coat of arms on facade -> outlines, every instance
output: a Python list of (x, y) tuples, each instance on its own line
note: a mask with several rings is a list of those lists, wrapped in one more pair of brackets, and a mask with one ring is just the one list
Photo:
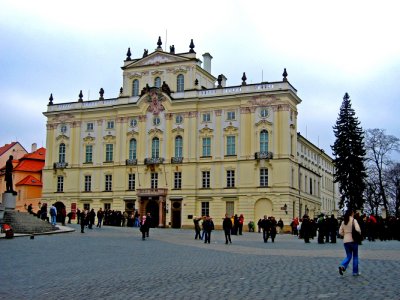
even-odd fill
[(147, 94), (147, 101), (150, 103), (148, 109), (146, 110), (153, 113), (153, 115), (157, 115), (162, 111), (165, 109), (161, 102), (164, 101), (164, 97), (159, 89), (150, 89)]

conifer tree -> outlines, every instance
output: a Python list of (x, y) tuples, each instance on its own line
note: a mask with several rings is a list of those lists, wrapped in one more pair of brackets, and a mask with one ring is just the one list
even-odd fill
[(364, 164), (366, 152), (364, 145), (364, 133), (352, 107), (349, 95), (346, 93), (344, 96), (339, 115), (337, 119), (336, 124), (333, 128), (336, 139), (332, 148), (334, 157), (335, 173), (334, 179), (339, 185), (340, 200), (339, 205), (341, 209), (344, 207), (355, 210), (362, 209), (364, 202), (363, 195), (365, 188), (366, 169)]

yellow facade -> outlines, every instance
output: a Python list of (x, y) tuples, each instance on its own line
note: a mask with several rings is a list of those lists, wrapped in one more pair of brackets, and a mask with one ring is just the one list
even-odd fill
[[(327, 206), (335, 196), (334, 189), (321, 181), (333, 180), (332, 160), (318, 148), (297, 134), (297, 105), (301, 103), (296, 90), (287, 80), (285, 72), (282, 81), (246, 85), (245, 76), (241, 86), (226, 86), (226, 77), (211, 75), (211, 55), (204, 53), (202, 62), (191, 47), (189, 52), (176, 54), (173, 48), (167, 53), (158, 45), (157, 50), (138, 59), (130, 59), (130, 50), (123, 66), (123, 86), (117, 98), (105, 99), (102, 91), (98, 100), (54, 104), (51, 99), (45, 114), (47, 118), (46, 165), (43, 171), (43, 202), (52, 203), (60, 201), (66, 205), (67, 211), (75, 206), (119, 210), (138, 210), (140, 214), (151, 212), (159, 226), (188, 227), (193, 225), (192, 217), (207, 214), (214, 218), (216, 226), (220, 224), (225, 213), (244, 215), (246, 224), (251, 220), (255, 222), (265, 214), (283, 220), (287, 226), (293, 218), (308, 212), (313, 214), (327, 209), (321, 207), (322, 199), (328, 199)], [(299, 144), (319, 154), (319, 162), (329, 164), (327, 168), (308, 166), (299, 153)], [(301, 185), (305, 177), (312, 180), (312, 187)]]

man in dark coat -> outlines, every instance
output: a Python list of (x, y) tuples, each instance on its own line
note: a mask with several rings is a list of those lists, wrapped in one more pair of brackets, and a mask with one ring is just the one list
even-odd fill
[(214, 224), (212, 220), (208, 215), (203, 223), (203, 229), (205, 232), (205, 242), (203, 243), (209, 243), (210, 245), (211, 233), (213, 229), (214, 231)]
[(228, 244), (228, 240), (230, 244), (231, 242), (232, 244), (231, 240), (231, 236), (232, 224), (231, 218), (227, 215), (229, 214), (225, 214), (225, 218), (223, 220), (223, 228), (225, 236), (225, 240), (226, 240), (225, 244)]
[(10, 154), (9, 158), (6, 163), (5, 174), (6, 188), (6, 192), (13, 192), (13, 183), (12, 176), (13, 166), (12, 162), (13, 160), (13, 156), (11, 155)]
[(301, 235), (306, 243), (310, 243), (309, 238), (310, 238), (311, 226), (310, 220), (308, 216), (309, 215), (304, 215), (303, 218), (301, 226)]
[(264, 215), (264, 217), (262, 221), (261, 220), (261, 225), (263, 232), (263, 237), (264, 243), (267, 243), (271, 233), (271, 225), (270, 221), (267, 217), (267, 215)]

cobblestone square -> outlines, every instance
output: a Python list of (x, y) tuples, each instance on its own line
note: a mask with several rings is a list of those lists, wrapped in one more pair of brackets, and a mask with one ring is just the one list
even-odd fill
[(225, 245), (223, 231), (213, 231), (210, 245), (194, 239), (194, 231), (182, 229), (151, 229), (149, 238), (142, 242), (138, 228), (107, 227), (87, 229), (83, 235), (77, 225), (71, 224), (76, 232), (28, 237), (17, 237), (10, 240), (0, 239), (0, 299), (213, 299), (349, 299), (353, 297), (367, 299), (400, 299), (398, 284), (400, 276), (400, 241), (372, 242), (365, 241), (359, 249), (361, 277), (351, 276), (351, 264), (344, 276), (339, 276), (337, 267), (345, 255), (343, 243), (318, 245), (315, 239), (308, 244), (294, 236), (283, 234), (277, 236), (275, 243), (262, 243), (262, 234), (244, 232), (243, 236), (233, 236), (231, 244)]

